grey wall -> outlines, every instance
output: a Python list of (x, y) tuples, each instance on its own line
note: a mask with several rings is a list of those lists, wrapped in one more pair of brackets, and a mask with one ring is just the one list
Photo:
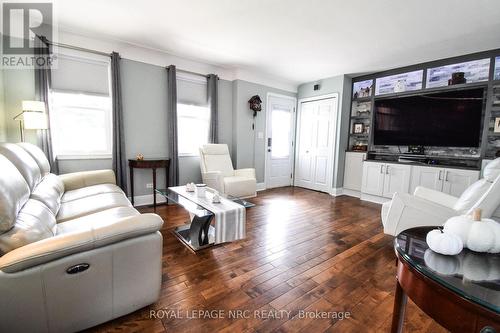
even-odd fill
[[(343, 182), (345, 158), (345, 152), (348, 142), (350, 104), (351, 84), (351, 78), (345, 75), (342, 75), (334, 77), (328, 78), (317, 81), (302, 84), (298, 88), (298, 99), (325, 95), (335, 93), (339, 93), (339, 98), (338, 107), (339, 109), (337, 121), (338, 124), (336, 136), (336, 144), (334, 158), (334, 169), (333, 182), (332, 186), (335, 188), (340, 188), (343, 186)], [(313, 86), (316, 84), (320, 84), (320, 90), (314, 91)]]
[[(257, 183), (264, 183), (265, 171), (265, 150), (266, 106), (268, 93), (275, 93), (289, 96), (296, 97), (295, 93), (289, 92), (250, 82), (241, 80), (234, 80), (233, 85), (232, 93), (233, 99), (233, 144), (232, 148), (233, 154), (233, 164), (235, 164), (235, 168), (256, 168), (256, 173)], [(262, 101), (262, 111), (258, 113), (254, 120), (253, 113), (249, 108), (248, 100), (254, 95), (259, 95)], [(263, 133), (262, 139), (257, 138), (259, 131)], [(255, 121), (255, 129), (252, 129), (252, 125)]]
[[(35, 98), (34, 71), (29, 69), (3, 69), (3, 90), (4, 100), (3, 107), (5, 123), (5, 140), (11, 142), (16, 142), (20, 141), (19, 122), (12, 119), (22, 111), (22, 100), (34, 100)], [(32, 130), (25, 130), (26, 142), (37, 143), (36, 131)]]
[(6, 113), (4, 105), (4, 91), (3, 78), (4, 74), (2, 69), (0, 69), (0, 142), (6, 141), (7, 137), (6, 122)]

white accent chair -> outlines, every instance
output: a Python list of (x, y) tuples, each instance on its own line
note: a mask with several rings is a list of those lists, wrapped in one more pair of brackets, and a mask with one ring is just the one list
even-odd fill
[(434, 190), (423, 187), (417, 187), (413, 195), (402, 193), (395, 193), (392, 200), (382, 205), (381, 216), (384, 229), (384, 233), (395, 236), (407, 229), (424, 226), (440, 226), (445, 223), (447, 219), (453, 216), (471, 214), (474, 209), (478, 208), (482, 209), (482, 216), (485, 218), (492, 218), (496, 220), (500, 220), (500, 158), (497, 158), (486, 166), (483, 173), (484, 177), (471, 185), (465, 190), (459, 198)]
[(161, 217), (155, 214), (141, 214), (132, 207), (125, 194), (115, 183), (115, 176), (112, 170), (103, 170), (73, 173), (60, 176), (50, 173), (49, 163), (42, 151), (36, 146), (26, 143), (0, 143), (0, 332), (76, 332), (127, 314), (155, 302), (160, 296), (162, 273), (162, 236), (159, 231), (163, 223)]
[(200, 153), (200, 165), (203, 182), (208, 186), (215, 189), (224, 195), (229, 195), (240, 198), (256, 197), (256, 184), (255, 169), (249, 168), (234, 170), (229, 153), (227, 144), (208, 144), (203, 146), (199, 149)]

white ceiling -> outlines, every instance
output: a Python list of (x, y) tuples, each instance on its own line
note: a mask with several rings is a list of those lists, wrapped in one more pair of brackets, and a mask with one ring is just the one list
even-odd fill
[(99, 35), (232, 69), (250, 70), (280, 78), (296, 84), (342, 74), (352, 74), (376, 71), (500, 47), (500, 0), (421, 0), (417, 1), (379, 0), (175, 0), (56, 0), (56, 10), (60, 29), (91, 36)]

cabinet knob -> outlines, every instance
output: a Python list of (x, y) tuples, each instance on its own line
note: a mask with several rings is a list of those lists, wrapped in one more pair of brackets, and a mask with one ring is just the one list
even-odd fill
[(496, 331), (493, 327), (489, 326), (487, 326), (483, 327), (480, 331), (480, 333), (496, 333)]

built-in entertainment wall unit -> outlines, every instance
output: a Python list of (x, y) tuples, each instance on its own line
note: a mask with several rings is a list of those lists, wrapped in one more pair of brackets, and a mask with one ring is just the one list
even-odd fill
[(417, 186), (423, 186), (458, 196), (471, 184), (480, 177), (481, 168), (484, 163), (500, 155), (500, 49), (425, 63), (353, 78), (349, 136), (342, 193), (377, 202), (389, 201), (395, 192), (412, 193)]

